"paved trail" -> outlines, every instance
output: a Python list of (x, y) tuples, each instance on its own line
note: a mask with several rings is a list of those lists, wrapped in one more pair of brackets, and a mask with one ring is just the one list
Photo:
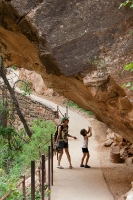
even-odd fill
[[(91, 125), (91, 120), (93, 120), (88, 118), (88, 119), (77, 113), (70, 110), (68, 112), (68, 116), (70, 117), (69, 126), (69, 133), (75, 136), (79, 139), (75, 140), (73, 138), (69, 138), (69, 148), (72, 161), (73, 169), (69, 169), (69, 164), (66, 157), (66, 155), (64, 152), (62, 159), (61, 164), (64, 168), (65, 169), (60, 169), (56, 168), (57, 164), (57, 158), (55, 155), (54, 160), (54, 184), (51, 188), (51, 200), (114, 200), (114, 199), (110, 192), (104, 179), (100, 165), (100, 161), (98, 156), (97, 143), (95, 139), (95, 132), (93, 131), (93, 135), (89, 140), (89, 145), (90, 157), (89, 164), (91, 167), (90, 169), (84, 168), (80, 168), (80, 162), (82, 154), (81, 149), (82, 140), (82, 136), (79, 133), (81, 128), (86, 128)], [(31, 98), (37, 100), (42, 103), (50, 105), (54, 108), (56, 109), (58, 105), (54, 103), (49, 101), (42, 98), (31, 95)], [(59, 106), (60, 109), (63, 114), (67, 111), (66, 110), (65, 108)], [(92, 129), (93, 130), (93, 126)]]

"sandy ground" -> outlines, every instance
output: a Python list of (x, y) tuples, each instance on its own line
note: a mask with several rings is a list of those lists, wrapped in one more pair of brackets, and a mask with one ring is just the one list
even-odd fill
[[(70, 117), (69, 128), (69, 134), (74, 135), (79, 139), (75, 140), (71, 138), (69, 140), (69, 149), (72, 160), (73, 169), (69, 169), (69, 165), (65, 153), (64, 154), (61, 163), (61, 165), (65, 168), (61, 170), (56, 168), (57, 164), (57, 156), (54, 157), (54, 184), (51, 188), (51, 200), (88, 200), (117, 200), (124, 194), (128, 192), (131, 188), (131, 182), (133, 179), (133, 168), (132, 164), (124, 164), (126, 163), (119, 164), (115, 164), (110, 162), (110, 148), (104, 147), (103, 143), (105, 140), (107, 127), (104, 123), (100, 122), (94, 118), (86, 116), (86, 115), (76, 111), (74, 109), (70, 110), (69, 108), (68, 115)], [(93, 136), (89, 140), (90, 159), (89, 161), (90, 169), (80, 168), (80, 161), (82, 156), (81, 147), (82, 141), (82, 137), (79, 133), (81, 128), (86, 128), (91, 125), (92, 126)], [(53, 107), (57, 108), (57, 104), (60, 105), (59, 107), (63, 113), (67, 112), (63, 104), (64, 100), (65, 99), (61, 98), (45, 97), (45, 100), (39, 98), (38, 96), (38, 101), (49, 104)], [(31, 96), (34, 98), (34, 95)]]

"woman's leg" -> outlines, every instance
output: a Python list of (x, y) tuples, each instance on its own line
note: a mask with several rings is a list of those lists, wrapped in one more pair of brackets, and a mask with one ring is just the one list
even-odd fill
[(62, 157), (63, 153), (63, 149), (61, 150), (60, 150), (58, 158), (58, 166), (60, 166), (60, 164)]

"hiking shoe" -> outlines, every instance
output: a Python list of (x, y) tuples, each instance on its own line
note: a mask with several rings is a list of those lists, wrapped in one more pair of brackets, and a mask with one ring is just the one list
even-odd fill
[(84, 167), (83, 163), (82, 165), (81, 163), (80, 167)]
[(69, 169), (72, 169), (73, 168), (71, 164), (69, 167)]
[(57, 166), (58, 169), (65, 169), (61, 166)]
[(90, 166), (88, 165), (83, 166), (86, 168), (90, 168)]

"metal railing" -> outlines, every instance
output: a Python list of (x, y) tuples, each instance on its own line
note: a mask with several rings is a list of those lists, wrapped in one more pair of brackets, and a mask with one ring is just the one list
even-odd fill
[(61, 117), (68, 117), (68, 106), (66, 106), (66, 113), (64, 115), (60, 110), (58, 105), (57, 104), (57, 109), (58, 117), (60, 113), (61, 115)]

